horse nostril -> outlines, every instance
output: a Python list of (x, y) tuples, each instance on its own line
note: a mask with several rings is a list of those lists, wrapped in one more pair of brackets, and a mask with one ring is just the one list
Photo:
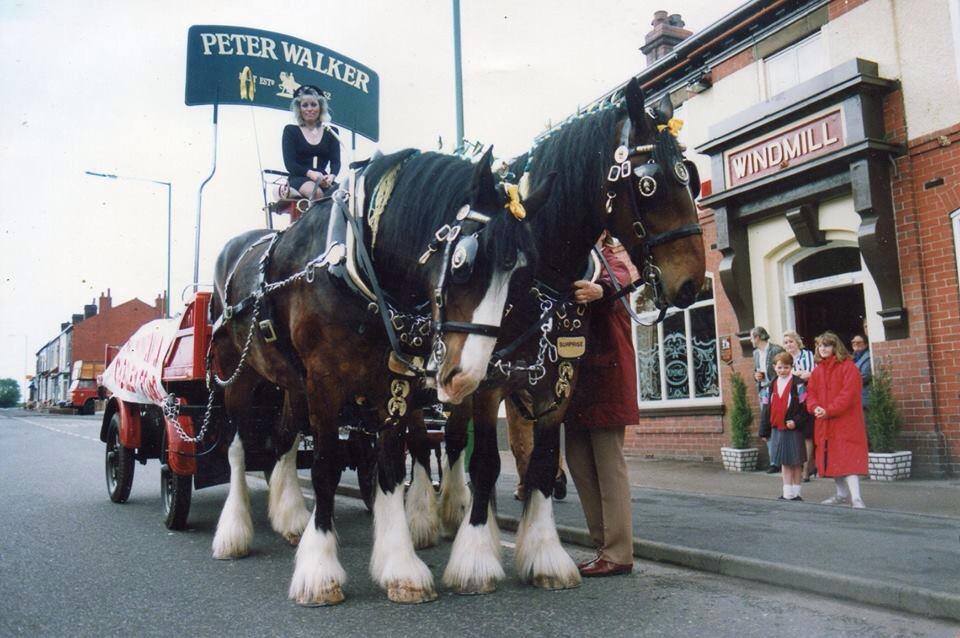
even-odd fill
[(697, 288), (693, 281), (688, 279), (680, 288), (675, 296), (674, 305), (680, 308), (684, 308), (692, 304), (695, 300), (697, 293)]

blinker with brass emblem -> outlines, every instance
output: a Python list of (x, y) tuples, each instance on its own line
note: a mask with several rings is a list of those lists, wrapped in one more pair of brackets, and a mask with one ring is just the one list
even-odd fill
[(621, 145), (615, 150), (614, 155), (614, 160), (617, 164), (621, 164), (626, 161), (629, 156), (629, 150), (627, 146)]
[(650, 197), (654, 195), (657, 189), (657, 184), (656, 179), (648, 175), (645, 175), (639, 179), (638, 185), (638, 189), (641, 195), (645, 197)]
[(467, 256), (466, 250), (463, 246), (459, 246), (455, 251), (452, 257), (452, 266), (455, 268), (459, 268), (466, 262)]
[(573, 359), (581, 357), (585, 352), (586, 338), (581, 335), (576, 337), (559, 337), (557, 340), (557, 353), (559, 357), (567, 359)]
[(674, 164), (674, 172), (678, 180), (684, 184), (688, 183), (690, 175), (688, 170), (684, 163), (679, 161)]

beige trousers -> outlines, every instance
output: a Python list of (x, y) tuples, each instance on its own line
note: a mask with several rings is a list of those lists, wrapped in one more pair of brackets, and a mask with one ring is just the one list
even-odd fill
[(633, 564), (631, 499), (628, 474), (623, 451), (625, 427), (597, 429), (575, 428), (565, 427), (565, 438), (567, 462), (583, 508), (591, 538), (599, 551), (602, 559), (618, 564)]
[[(508, 444), (515, 459), (518, 475), (517, 492), (522, 496), (526, 490), (523, 482), (532, 452), (534, 444), (534, 430), (532, 422), (524, 419), (517, 410), (512, 401), (508, 400), (505, 404), (506, 408)], [(564, 470), (563, 458), (558, 449), (558, 477)]]

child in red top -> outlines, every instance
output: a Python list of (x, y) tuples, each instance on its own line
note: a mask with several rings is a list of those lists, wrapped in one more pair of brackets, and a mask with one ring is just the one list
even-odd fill
[(770, 436), (771, 444), (771, 465), (780, 465), (782, 469), (783, 492), (779, 499), (801, 501), (801, 486), (802, 468), (807, 459), (803, 433), (810, 418), (805, 405), (805, 390), (793, 380), (793, 356), (786, 352), (781, 352), (774, 356), (774, 368), (778, 377), (771, 383), (769, 402), (761, 416), (760, 432), (762, 436)]

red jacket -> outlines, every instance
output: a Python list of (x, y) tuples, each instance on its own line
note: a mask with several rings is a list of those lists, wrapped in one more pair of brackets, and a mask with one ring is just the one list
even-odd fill
[[(565, 421), (568, 427), (583, 426), (593, 428), (621, 427), (638, 423), (639, 415), (637, 397), (636, 358), (632, 340), (632, 326), (630, 318), (620, 301), (610, 301), (609, 297), (616, 292), (608, 274), (605, 270), (597, 282), (604, 288), (604, 298), (592, 303), (586, 350), (578, 370), (578, 378)], [(621, 287), (631, 283), (630, 271), (621, 258), (605, 245), (602, 251)]]
[(856, 365), (849, 358), (839, 363), (834, 356), (820, 361), (808, 381), (806, 402), (808, 411), (812, 414), (817, 406), (826, 409), (826, 417), (816, 419), (814, 434), (816, 449), (816, 460), (819, 474), (824, 477), (837, 477), (851, 475), (866, 475), (868, 471), (868, 453), (866, 429), (861, 400), (862, 381)]

